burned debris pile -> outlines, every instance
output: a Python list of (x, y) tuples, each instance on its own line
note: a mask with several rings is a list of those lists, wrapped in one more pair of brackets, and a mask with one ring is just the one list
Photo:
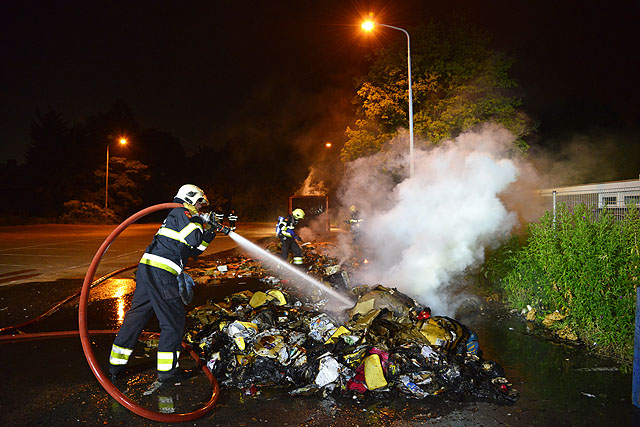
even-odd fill
[[(193, 326), (186, 332), (186, 341), (201, 352), (222, 387), (237, 387), (252, 395), (261, 387), (274, 386), (284, 388), (293, 395), (365, 394), (371, 396), (387, 397), (396, 395), (419, 399), (439, 395), (459, 399), (469, 396), (505, 403), (515, 402), (518, 395), (504, 375), (503, 369), (497, 363), (482, 359), (477, 336), (464, 325), (448, 317), (431, 315), (430, 310), (397, 290), (379, 285), (372, 287), (362, 286), (343, 291), (356, 301), (353, 307), (341, 313), (330, 312), (322, 296), (301, 294), (290, 282), (266, 275), (268, 270), (257, 268), (254, 261), (248, 264), (253, 272), (260, 271), (269, 289), (264, 291), (242, 291), (193, 309), (189, 314)], [(346, 273), (335, 266), (330, 258), (314, 254), (309, 271), (332, 273), (324, 276), (326, 286), (334, 286), (327, 277), (346, 277)]]

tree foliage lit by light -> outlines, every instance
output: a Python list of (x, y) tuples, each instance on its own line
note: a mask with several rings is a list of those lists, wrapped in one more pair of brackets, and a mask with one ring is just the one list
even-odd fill
[[(515, 135), (518, 148), (524, 152), (528, 147), (522, 138), (530, 131), (526, 118), (518, 109), (522, 101), (510, 93), (517, 83), (508, 75), (514, 60), (504, 54), (489, 48), (490, 40), (486, 35), (461, 23), (456, 26), (447, 27), (435, 24), (412, 29), (412, 86), (414, 101), (414, 130), (417, 137), (433, 144), (452, 138), (480, 123), (492, 121), (503, 125)], [(378, 152), (386, 141), (395, 136), (400, 128), (408, 129), (408, 105), (406, 47), (403, 40), (398, 39), (395, 45), (381, 49), (374, 54), (368, 75), (360, 79), (354, 103), (359, 107), (359, 117), (353, 126), (347, 128), (346, 133), (348, 140), (342, 150), (341, 157), (345, 162)]]

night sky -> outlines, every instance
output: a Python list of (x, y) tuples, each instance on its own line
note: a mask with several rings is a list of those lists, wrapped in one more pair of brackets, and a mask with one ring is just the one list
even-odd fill
[(282, 144), (322, 144), (327, 140), (343, 143), (345, 128), (353, 118), (354, 78), (367, 72), (366, 54), (404, 35), (391, 29), (380, 33), (374, 43), (359, 32), (360, 18), (372, 11), (380, 22), (405, 28), (434, 19), (441, 21), (459, 16), (492, 34), (495, 46), (516, 56), (513, 76), (521, 83), (517, 93), (523, 100), (523, 109), (541, 125), (534, 143), (546, 147), (563, 143), (575, 135), (598, 131), (621, 135), (620, 144), (632, 145), (640, 127), (638, 29), (640, 6), (639, 1), (503, 1), (361, 1), (339, 0), (309, 1), (209, 1), (203, 2), (147, 1), (4, 1), (0, 6), (3, 66), (1, 72), (3, 108), (0, 117), (0, 163), (14, 158), (21, 165), (29, 139), (29, 128), (37, 110), (55, 109), (69, 122), (79, 121), (107, 109), (118, 97), (129, 104), (142, 127), (169, 131), (179, 138), (189, 154), (199, 146), (218, 147), (233, 138), (249, 138), (276, 127), (292, 138)]

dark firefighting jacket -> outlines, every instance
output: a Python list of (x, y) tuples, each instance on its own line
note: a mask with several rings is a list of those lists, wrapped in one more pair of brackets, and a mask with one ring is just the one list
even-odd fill
[[(143, 255), (140, 263), (145, 264), (168, 271), (176, 276), (181, 273), (189, 257), (197, 257), (206, 249), (215, 236), (215, 232), (212, 228), (206, 231), (204, 229), (203, 219), (198, 215), (193, 215), (184, 207), (172, 209)], [(174, 199), (175, 202), (182, 203), (181, 199)]]

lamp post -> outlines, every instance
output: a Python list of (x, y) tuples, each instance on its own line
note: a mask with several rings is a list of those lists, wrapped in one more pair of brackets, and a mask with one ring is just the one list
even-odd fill
[(397, 27), (385, 24), (376, 23), (370, 20), (365, 20), (361, 26), (364, 31), (369, 32), (373, 30), (376, 25), (377, 25), (393, 29), (403, 32), (407, 38), (407, 53), (408, 73), (409, 115), (410, 150), (409, 152), (410, 166), (410, 172), (409, 176), (412, 177), (414, 173), (414, 161), (413, 150), (414, 146), (413, 127), (413, 108), (412, 89), (411, 66), (410, 43), (410, 37), (408, 32), (402, 28)]
[[(106, 157), (105, 190), (105, 211), (108, 207), (108, 187), (109, 165), (109, 150), (111, 143), (108, 143), (106, 149)], [(123, 137), (121, 137), (118, 141), (121, 145), (125, 145), (127, 143), (127, 139)]]

